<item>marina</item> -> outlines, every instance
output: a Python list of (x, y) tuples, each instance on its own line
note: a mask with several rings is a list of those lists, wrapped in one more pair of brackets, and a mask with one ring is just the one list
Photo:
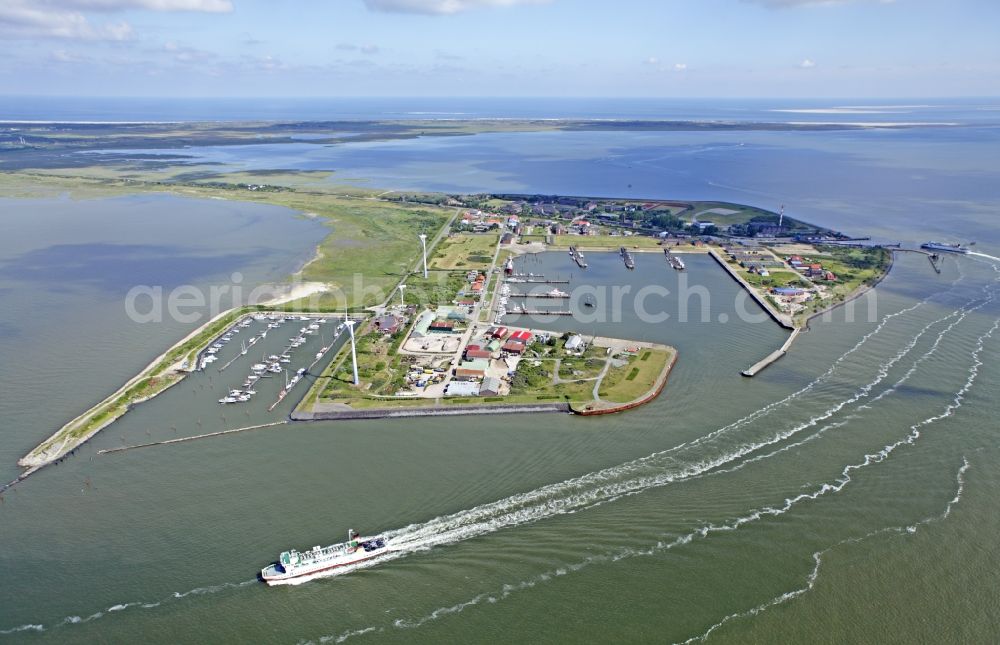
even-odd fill
[(583, 269), (586, 269), (588, 265), (584, 258), (584, 254), (578, 250), (576, 246), (569, 246), (569, 255), (578, 266)]

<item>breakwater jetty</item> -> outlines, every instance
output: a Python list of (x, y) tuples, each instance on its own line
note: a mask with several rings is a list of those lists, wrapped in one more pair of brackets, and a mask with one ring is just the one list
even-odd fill
[(760, 361), (740, 373), (747, 377), (754, 377), (761, 371), (772, 364), (785, 355), (797, 337), (801, 330), (796, 327), (792, 332), (780, 348), (776, 350)]

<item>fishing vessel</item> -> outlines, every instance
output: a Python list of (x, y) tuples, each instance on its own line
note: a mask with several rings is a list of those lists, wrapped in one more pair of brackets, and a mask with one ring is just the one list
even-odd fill
[(967, 254), (971, 251), (967, 247), (957, 243), (950, 244), (931, 241), (921, 245), (922, 249), (939, 252), (947, 252), (954, 253)]
[(304, 552), (293, 550), (281, 552), (278, 561), (261, 570), (260, 578), (269, 585), (285, 584), (315, 574), (332, 570), (382, 556), (389, 552), (387, 545), (388, 540), (383, 537), (362, 537), (352, 529), (348, 533), (348, 541), (324, 547), (316, 546)]

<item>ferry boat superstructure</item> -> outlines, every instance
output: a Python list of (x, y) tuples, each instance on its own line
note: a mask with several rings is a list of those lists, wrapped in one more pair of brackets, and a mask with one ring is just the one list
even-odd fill
[(382, 556), (389, 552), (387, 539), (379, 536), (363, 537), (352, 529), (348, 534), (348, 541), (324, 547), (316, 546), (304, 552), (293, 550), (282, 552), (277, 561), (261, 570), (260, 578), (269, 585), (287, 584), (312, 575), (333, 570)]

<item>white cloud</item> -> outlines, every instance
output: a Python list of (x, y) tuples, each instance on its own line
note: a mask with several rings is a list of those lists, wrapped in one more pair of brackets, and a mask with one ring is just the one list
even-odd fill
[(643, 63), (647, 65), (651, 65), (655, 66), (660, 64), (659, 58), (655, 57), (648, 57)]
[(686, 63), (675, 63), (673, 67), (674, 70), (680, 72), (686, 71), (688, 67)]
[(810, 69), (816, 67), (816, 63), (812, 59), (806, 58), (799, 65), (800, 68), (805, 69)]
[(337, 50), (357, 52), (368, 55), (373, 55), (378, 53), (381, 51), (379, 46), (375, 44), (361, 44), (361, 45), (350, 43), (340, 43), (336, 45)]
[(87, 62), (87, 59), (77, 54), (68, 51), (64, 49), (59, 49), (51, 51), (50, 55), (50, 60), (60, 63), (74, 63)]
[(804, 6), (837, 5), (862, 2), (880, 4), (893, 4), (896, 0), (743, 0), (745, 1), (771, 8), (784, 8)]
[(95, 24), (83, 12), (98, 12), (107, 13), (130, 10), (218, 12), (227, 12), (233, 9), (231, 0), (1, 0), (0, 5), (0, 36), (13, 39), (34, 38), (44, 38), (118, 41), (131, 39), (133, 35), (132, 27), (124, 21)]
[(387, 12), (410, 13), (434, 15), (450, 15), (473, 9), (496, 7), (506, 7), (529, 4), (543, 4), (551, 0), (364, 0), (365, 5), (371, 10)]
[(132, 28), (128, 23), (123, 22), (94, 25), (83, 14), (74, 11), (52, 10), (26, 0), (5, 0), (0, 6), (0, 36), (11, 38), (49, 38), (99, 40), (126, 40), (132, 36)]
[(170, 12), (175, 11), (208, 12), (229, 12), (233, 10), (232, 0), (36, 0), (33, 4), (47, 7), (54, 10), (98, 11), (109, 12), (129, 10), (144, 10)]

